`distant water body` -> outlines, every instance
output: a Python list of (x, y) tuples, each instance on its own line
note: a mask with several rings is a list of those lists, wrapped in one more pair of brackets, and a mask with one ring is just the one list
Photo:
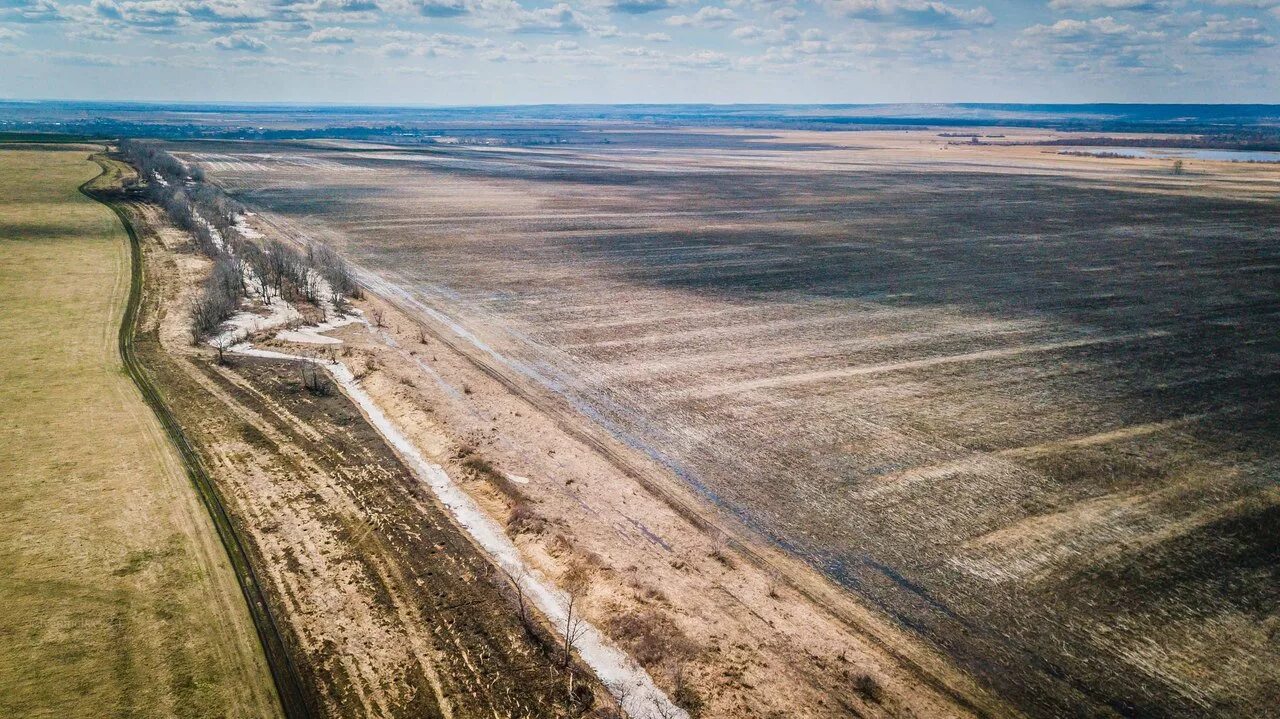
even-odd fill
[(1185, 148), (1167, 148), (1092, 146), (1066, 147), (1061, 153), (1066, 154), (1083, 153), (1102, 156), (1115, 155), (1132, 158), (1177, 159), (1190, 159), (1210, 161), (1249, 162), (1280, 163), (1280, 152)]

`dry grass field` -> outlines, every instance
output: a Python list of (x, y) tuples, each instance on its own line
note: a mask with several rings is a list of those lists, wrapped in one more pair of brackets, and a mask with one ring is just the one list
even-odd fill
[(1184, 177), (1157, 161), (1063, 157), (1035, 148), (950, 147), (930, 133), (794, 133), (767, 140), (740, 133), (620, 133), (611, 144), (576, 148), (390, 147), (215, 143), (179, 147), (255, 210), (263, 227), (331, 242), (369, 271), (374, 288), (454, 330), (482, 355), (567, 400), (580, 414), (664, 468), (745, 526), (798, 557), (951, 659), (998, 695), (1034, 716), (1265, 716), (1280, 703), (1280, 503), (1280, 331), (1280, 235), (1277, 173), (1272, 167), (1193, 163)]
[(61, 149), (0, 149), (0, 715), (8, 717), (278, 717), (279, 704), (242, 595), (208, 516), (159, 424), (122, 368), (116, 340), (130, 284), (128, 239), (114, 213), (76, 190), (102, 170), (88, 158), (95, 148), (66, 146)]

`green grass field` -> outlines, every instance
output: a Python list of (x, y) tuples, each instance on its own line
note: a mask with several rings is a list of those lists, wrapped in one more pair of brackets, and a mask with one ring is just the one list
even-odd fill
[(215, 531), (174, 450), (122, 367), (116, 339), (130, 283), (128, 241), (113, 212), (79, 193), (78, 187), (101, 172), (84, 146), (58, 150), (0, 149), (0, 717), (275, 717), (279, 706), (247, 609)]

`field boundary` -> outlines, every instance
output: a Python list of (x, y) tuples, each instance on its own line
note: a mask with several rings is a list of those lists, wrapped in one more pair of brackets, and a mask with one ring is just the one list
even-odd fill
[(214, 524), (243, 594), (260, 641), (284, 715), (288, 719), (312, 719), (297, 670), (266, 600), (265, 595), (250, 562), (242, 540), (197, 452), (187, 439), (135, 352), (134, 341), (143, 288), (143, 262), (141, 241), (131, 220), (116, 198), (100, 189), (88, 189), (101, 178), (110, 175), (111, 170), (101, 153), (91, 157), (102, 169), (102, 173), (87, 181), (78, 188), (83, 195), (111, 209), (123, 226), (129, 239), (130, 262), (129, 292), (118, 333), (118, 346), (124, 368), (161, 424), (163, 430), (179, 453), (186, 473)]

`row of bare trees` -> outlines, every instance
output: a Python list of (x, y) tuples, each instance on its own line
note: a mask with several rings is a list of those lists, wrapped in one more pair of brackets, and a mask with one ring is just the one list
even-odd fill
[[(325, 298), (338, 308), (349, 298), (360, 298), (363, 292), (346, 262), (329, 248), (313, 242), (307, 245), (305, 255), (288, 243), (273, 239), (260, 245), (246, 238), (234, 229), (243, 206), (216, 186), (206, 182), (202, 168), (188, 165), (153, 142), (123, 139), (119, 144), (120, 153), (139, 170), (145, 196), (164, 210), (174, 223), (191, 234), (198, 250), (214, 260), (214, 269), (191, 310), (193, 341), (217, 334), (221, 324), (236, 312), (242, 299), (253, 292), (268, 306), (274, 297), (303, 300), (318, 305)], [(328, 282), (332, 295), (321, 298), (319, 277)]]
[(178, 227), (193, 233), (198, 248), (205, 254), (213, 257), (225, 250), (225, 243), (218, 240), (229, 236), (238, 216), (243, 210), (240, 204), (212, 185), (205, 183), (203, 170), (191, 167), (178, 158), (151, 142), (125, 139), (118, 144), (121, 154), (138, 169), (146, 197), (163, 208)]

